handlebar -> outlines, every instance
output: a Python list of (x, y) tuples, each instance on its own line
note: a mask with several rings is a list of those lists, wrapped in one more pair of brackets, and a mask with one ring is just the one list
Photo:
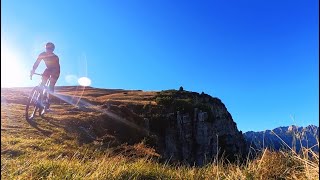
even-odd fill
[[(32, 76), (33, 74), (41, 76), (43, 76), (43, 74), (37, 73), (33, 72), (35, 73), (30, 74), (30, 78), (32, 81)], [(48, 85), (49, 81), (50, 83), (50, 78), (48, 78), (46, 84), (44, 85)]]
[(43, 76), (43, 74), (35, 73), (31, 73), (33, 74), (30, 73), (30, 79), (32, 80), (32, 76), (35, 74), (36, 75)]
[(43, 74), (36, 73), (32, 73), (36, 75), (42, 76)]

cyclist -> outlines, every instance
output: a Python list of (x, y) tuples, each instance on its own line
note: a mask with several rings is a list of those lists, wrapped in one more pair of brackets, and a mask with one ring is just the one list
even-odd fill
[[(46, 68), (43, 73), (42, 77), (42, 81), (41, 84), (44, 85), (45, 85), (48, 79), (49, 78), (50, 78), (49, 93), (50, 94), (52, 94), (54, 91), (54, 87), (60, 75), (60, 70), (59, 57), (55, 54), (53, 52), (55, 48), (55, 46), (52, 42), (48, 42), (45, 46), (46, 51), (39, 54), (39, 55), (33, 66), (33, 67), (30, 73), (30, 79), (32, 79), (32, 77), (39, 64), (42, 61), (40, 60), (44, 60), (46, 67)], [(49, 107), (50, 105), (49, 103), (52, 95), (49, 95), (49, 101), (46, 107), (47, 107), (48, 111), (50, 111)]]

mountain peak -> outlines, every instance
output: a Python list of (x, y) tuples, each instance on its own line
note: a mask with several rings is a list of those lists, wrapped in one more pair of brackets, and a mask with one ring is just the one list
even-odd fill
[(313, 147), (312, 150), (319, 151), (318, 141), (319, 137), (319, 127), (314, 125), (309, 125), (305, 127), (298, 126), (294, 125), (289, 126), (279, 127), (272, 130), (272, 131), (268, 130), (257, 132), (252, 131), (244, 133), (244, 135), (247, 141), (248, 142), (258, 148), (258, 149), (268, 147), (278, 150), (281, 149), (293, 148), (300, 152), (301, 147)]

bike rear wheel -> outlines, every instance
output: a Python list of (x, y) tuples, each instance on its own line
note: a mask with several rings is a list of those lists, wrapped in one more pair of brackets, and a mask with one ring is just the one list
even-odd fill
[(41, 92), (38, 87), (34, 87), (29, 96), (26, 108), (25, 117), (26, 115), (26, 120), (33, 120), (35, 116), (37, 111), (41, 109), (40, 107), (41, 107), (40, 103), (41, 97)]

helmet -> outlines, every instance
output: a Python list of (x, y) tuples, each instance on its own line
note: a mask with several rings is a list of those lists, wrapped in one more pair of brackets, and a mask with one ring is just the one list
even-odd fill
[(46, 50), (51, 50), (52, 52), (55, 48), (55, 46), (52, 42), (48, 42), (45, 46)]

